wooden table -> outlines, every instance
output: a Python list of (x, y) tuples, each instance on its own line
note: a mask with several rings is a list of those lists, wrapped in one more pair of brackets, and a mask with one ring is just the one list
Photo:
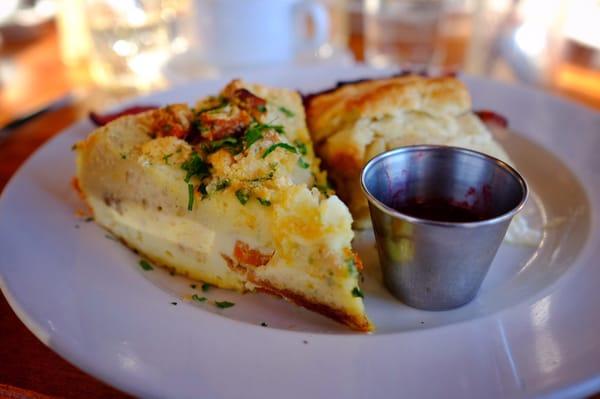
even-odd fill
[[(83, 373), (65, 361), (38, 341), (17, 318), (4, 298), (0, 295), (0, 397), (31, 398), (52, 396), (71, 398), (119, 398), (127, 396)], [(50, 25), (46, 32), (37, 40), (22, 46), (9, 46), (2, 49), (0, 55), (11, 58), (16, 73), (0, 86), (0, 125), (47, 102), (65, 95), (74, 87), (66, 68), (60, 63), (56, 31)], [(58, 111), (46, 114), (22, 126), (8, 139), (0, 145), (0, 191), (27, 157), (48, 139), (86, 114), (89, 102), (81, 101)], [(600, 72), (584, 67), (570, 59), (564, 59), (555, 64), (551, 72), (560, 78), (545, 84), (546, 89), (567, 95), (600, 109)], [(359, 58), (362, 50), (362, 38), (353, 34), (351, 46)], [(511, 79), (505, 67), (495, 65), (493, 76)], [(464, 51), (464, 46), (451, 42), (457, 50)]]

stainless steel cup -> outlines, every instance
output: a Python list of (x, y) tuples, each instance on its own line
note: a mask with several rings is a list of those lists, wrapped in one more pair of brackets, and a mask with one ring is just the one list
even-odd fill
[[(522, 209), (528, 194), (526, 182), (514, 169), (502, 161), (474, 151), (454, 147), (438, 146), (408, 146), (386, 152), (372, 159), (363, 169), (361, 179), (362, 188), (368, 199), (385, 284), (392, 294), (410, 306), (427, 310), (446, 310), (464, 305), (475, 297), (505, 234), (512, 217)], [(415, 217), (398, 211), (405, 203), (423, 202), (444, 200), (461, 206), (481, 216), (480, 220), (468, 222), (451, 222)]]

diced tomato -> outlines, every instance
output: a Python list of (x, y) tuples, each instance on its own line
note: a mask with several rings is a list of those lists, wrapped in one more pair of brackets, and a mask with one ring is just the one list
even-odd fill
[(252, 248), (247, 244), (241, 241), (237, 241), (234, 248), (234, 258), (240, 263), (245, 265), (258, 266), (262, 266), (268, 263), (272, 256), (272, 254), (264, 254), (257, 250)]

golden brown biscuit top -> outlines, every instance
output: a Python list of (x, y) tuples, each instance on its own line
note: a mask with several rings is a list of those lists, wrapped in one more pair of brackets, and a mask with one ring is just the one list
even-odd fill
[(424, 111), (433, 114), (459, 115), (471, 109), (471, 100), (467, 89), (462, 82), (453, 77), (428, 78), (417, 75), (405, 76), (346, 84), (335, 90), (314, 96), (308, 100), (307, 109), (307, 123), (316, 143), (320, 143), (344, 126), (364, 117), (377, 117), (399, 109)]

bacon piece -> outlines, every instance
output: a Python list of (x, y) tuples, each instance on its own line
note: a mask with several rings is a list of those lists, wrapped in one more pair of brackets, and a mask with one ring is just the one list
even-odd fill
[(247, 244), (241, 241), (236, 241), (234, 249), (234, 258), (241, 264), (246, 265), (257, 266), (255, 267), (266, 265), (272, 257), (272, 254), (264, 254), (259, 251), (252, 248)]
[(499, 126), (503, 128), (508, 128), (508, 122), (507, 118), (493, 111), (487, 110), (479, 110), (474, 112), (481, 120), (485, 124), (490, 124)]
[(200, 133), (203, 138), (210, 140), (219, 140), (223, 138), (240, 134), (248, 127), (252, 120), (251, 116), (246, 112), (230, 105), (222, 111), (212, 111), (200, 113), (198, 118)]
[(253, 118), (258, 119), (266, 112), (266, 106), (267, 102), (262, 98), (255, 95), (251, 92), (245, 88), (241, 88), (234, 91), (232, 96), (231, 101), (242, 109), (248, 112)]
[(151, 128), (157, 137), (162, 137), (173, 136), (182, 139), (186, 138), (190, 131), (192, 112), (186, 104), (173, 104), (159, 110), (153, 114), (153, 120)]
[(120, 111), (114, 113), (100, 114), (93, 111), (89, 113), (89, 117), (92, 122), (97, 126), (103, 126), (112, 121), (122, 116), (127, 115), (132, 115), (159, 108), (158, 106), (152, 105), (141, 105), (139, 106), (134, 106), (128, 107)]

